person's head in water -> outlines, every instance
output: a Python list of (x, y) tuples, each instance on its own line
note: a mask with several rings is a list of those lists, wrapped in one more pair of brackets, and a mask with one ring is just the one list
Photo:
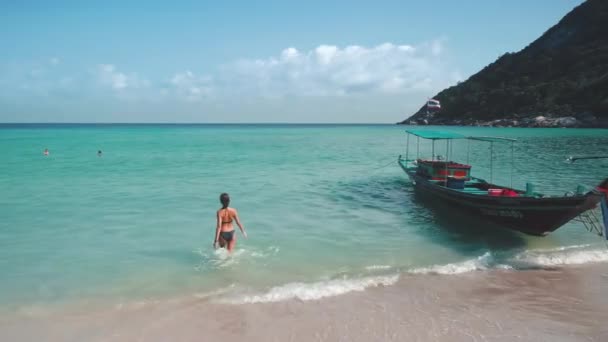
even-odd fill
[(222, 193), (220, 196), (220, 201), (222, 205), (223, 208), (228, 208), (228, 207), (230, 203), (230, 198), (228, 194), (226, 193)]
[(100, 150), (98, 150), (97, 155), (100, 156), (102, 155), (102, 151)]

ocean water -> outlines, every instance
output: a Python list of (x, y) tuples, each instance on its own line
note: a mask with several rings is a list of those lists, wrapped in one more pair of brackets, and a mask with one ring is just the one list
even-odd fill
[[(500, 268), (523, 269), (608, 261), (608, 249), (603, 240), (574, 222), (543, 238), (490, 229), (441, 215), (418, 200), (396, 160), (406, 150), (405, 127), (390, 125), (1, 125), (0, 130), (0, 272), (0, 305), (6, 310), (87, 301), (118, 303), (185, 296), (216, 297), (232, 303), (271, 302), (293, 298), (316, 299), (393, 283), (403, 274), (455, 274)], [(569, 155), (608, 154), (608, 130), (485, 128), (441, 128), (465, 134), (516, 137), (516, 144), (493, 144), (494, 157), (491, 161), (489, 143), (455, 141), (451, 159), (472, 163), (474, 175), (519, 188), (531, 181), (539, 192), (556, 195), (575, 190), (578, 185), (593, 186), (608, 175), (608, 161), (564, 162)], [(220, 193), (229, 192), (249, 235), (249, 240), (238, 234), (237, 249), (233, 256), (212, 248), (218, 199)], [(420, 155), (430, 155), (431, 143), (421, 142)], [(436, 153), (445, 154), (444, 143), (436, 143)], [(410, 140), (410, 156), (416, 153), (415, 141)], [(50, 156), (42, 153), (48, 147)]]

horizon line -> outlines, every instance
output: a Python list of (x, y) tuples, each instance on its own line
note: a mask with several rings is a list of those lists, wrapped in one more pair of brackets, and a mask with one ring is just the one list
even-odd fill
[(393, 125), (398, 123), (378, 122), (0, 122), (0, 125)]

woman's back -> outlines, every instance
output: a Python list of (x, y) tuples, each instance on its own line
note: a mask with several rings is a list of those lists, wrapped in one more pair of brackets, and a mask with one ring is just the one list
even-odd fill
[(222, 231), (227, 231), (232, 230), (234, 229), (232, 224), (234, 219), (236, 215), (236, 210), (233, 208), (227, 207), (229, 208), (222, 208), (218, 210), (218, 215), (221, 219), (221, 225)]

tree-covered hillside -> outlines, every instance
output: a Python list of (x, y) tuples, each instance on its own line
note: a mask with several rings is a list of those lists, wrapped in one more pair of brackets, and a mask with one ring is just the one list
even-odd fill
[(441, 111), (430, 115), (424, 107), (402, 123), (511, 125), (516, 126), (559, 126), (608, 127), (608, 0), (588, 0), (567, 14), (562, 20), (525, 48), (517, 53), (507, 53), (464, 82), (444, 90), (433, 98), (441, 100)]

